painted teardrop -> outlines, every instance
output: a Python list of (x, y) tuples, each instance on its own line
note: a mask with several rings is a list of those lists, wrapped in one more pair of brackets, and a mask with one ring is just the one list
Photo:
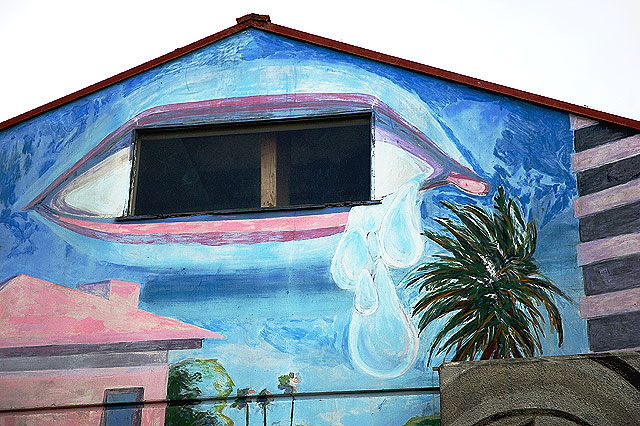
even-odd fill
[(358, 368), (371, 375), (383, 378), (391, 378), (399, 376), (408, 370), (416, 360), (418, 349), (418, 337), (416, 332), (401, 304), (394, 285), (387, 269), (383, 262), (376, 262), (373, 280), (378, 290), (379, 304), (376, 311), (368, 315), (363, 315), (354, 309), (352, 314), (349, 332), (349, 344), (350, 354), (353, 362)]

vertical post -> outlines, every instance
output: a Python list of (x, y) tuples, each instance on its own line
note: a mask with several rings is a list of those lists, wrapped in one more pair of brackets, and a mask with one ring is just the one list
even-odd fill
[(277, 142), (277, 173), (276, 177), (277, 181), (276, 190), (276, 201), (278, 206), (285, 206), (290, 205), (290, 194), (289, 190), (290, 184), (291, 162), (291, 141), (284, 137), (280, 137)]
[(272, 207), (276, 205), (277, 197), (277, 143), (275, 134), (271, 133), (262, 134), (261, 143), (261, 207)]

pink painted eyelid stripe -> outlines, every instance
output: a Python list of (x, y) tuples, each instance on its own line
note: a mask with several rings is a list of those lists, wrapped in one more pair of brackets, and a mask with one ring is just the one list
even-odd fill
[(208, 246), (239, 245), (248, 245), (269, 242), (282, 242), (306, 240), (334, 235), (344, 231), (345, 225), (319, 229), (299, 231), (281, 231), (271, 232), (265, 231), (249, 233), (210, 233), (188, 234), (162, 234), (132, 235), (107, 233), (84, 228), (79, 228), (63, 223), (66, 228), (86, 236), (106, 241), (116, 242), (122, 244), (198, 244)]
[(164, 234), (230, 233), (250, 233), (255, 232), (296, 230), (300, 231), (320, 229), (345, 225), (347, 221), (349, 212), (341, 212), (319, 215), (253, 219), (181, 222), (134, 224), (120, 224), (96, 222), (64, 217), (58, 217), (59, 221), (69, 224), (102, 232), (115, 233), (133, 235)]
[[(135, 117), (132, 121), (136, 121), (159, 113), (185, 110), (187, 111), (200, 108), (206, 109), (226, 106), (230, 107), (245, 106), (255, 106), (262, 109), (264, 104), (279, 104), (284, 103), (281, 107), (291, 107), (292, 103), (302, 102), (343, 101), (351, 103), (358, 101), (370, 105), (374, 105), (380, 102), (379, 99), (371, 95), (360, 93), (339, 93), (302, 93), (270, 95), (261, 95), (241, 97), (224, 98), (163, 105), (151, 108), (144, 111)], [(301, 108), (306, 105), (300, 105)]]
[(306, 230), (289, 230), (242, 232), (212, 232), (169, 234), (134, 234), (105, 232), (64, 222), (57, 217), (51, 217), (54, 222), (74, 232), (96, 239), (124, 244), (198, 244), (210, 246), (218, 246), (234, 244), (254, 244), (266, 242), (282, 242), (312, 239), (334, 235), (343, 232), (347, 225), (342, 225)]

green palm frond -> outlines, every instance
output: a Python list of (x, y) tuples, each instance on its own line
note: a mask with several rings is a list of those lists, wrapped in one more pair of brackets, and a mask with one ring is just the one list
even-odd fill
[(532, 356), (543, 351), (540, 336), (544, 336), (545, 311), (551, 331), (557, 333), (559, 347), (564, 342), (561, 314), (555, 303), (554, 294), (571, 301), (565, 293), (539, 271), (534, 258), (536, 248), (537, 230), (533, 221), (526, 221), (520, 207), (515, 200), (507, 196), (503, 187), (498, 187), (491, 211), (472, 205), (459, 206), (445, 201), (441, 204), (453, 213), (453, 218), (434, 218), (443, 229), (443, 233), (424, 231), (424, 235), (442, 248), (447, 254), (438, 254), (435, 261), (419, 265), (403, 278), (404, 285), (418, 287), (420, 297), (413, 307), (413, 316), (419, 316), (418, 329), (421, 334), (433, 321), (445, 319), (442, 329), (436, 334), (430, 347), (429, 359), (435, 354), (447, 354), (454, 352), (453, 361), (479, 359), (522, 357)]

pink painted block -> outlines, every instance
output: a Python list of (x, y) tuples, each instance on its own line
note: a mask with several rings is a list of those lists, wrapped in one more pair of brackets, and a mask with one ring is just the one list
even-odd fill
[(104, 399), (104, 390), (109, 389), (136, 387), (144, 388), (143, 400), (148, 401), (165, 401), (168, 372), (168, 364), (158, 364), (133, 367), (87, 368), (67, 370), (49, 370), (0, 373), (0, 389), (11, 389), (11, 392), (0, 392), (0, 409), (24, 409), (75, 405), (102, 404)]
[[(103, 402), (106, 389), (143, 388), (143, 399), (145, 403), (142, 413), (142, 426), (160, 426), (164, 425), (168, 365), (164, 365), (147, 365), (136, 367), (97, 368), (16, 372), (0, 374), (0, 389), (10, 389), (10, 392), (0, 392), (0, 410), (30, 409), (37, 408), (37, 411), (25, 411), (21, 413), (12, 413), (0, 414), (0, 422), (3, 426), (14, 425), (31, 425), (100, 426), (103, 410), (100, 406)], [(76, 407), (79, 405), (92, 405), (95, 407)], [(54, 407), (74, 407), (67, 409), (58, 409)]]
[(590, 169), (614, 162), (637, 155), (640, 151), (640, 135), (636, 135), (625, 138), (589, 149), (572, 155), (572, 168), (573, 172), (578, 172)]
[(597, 295), (589, 296), (582, 298), (580, 302), (580, 316), (583, 318), (594, 318), (631, 312), (640, 311), (640, 288), (634, 288), (632, 289), (624, 290)]
[(640, 233), (634, 233), (582, 243), (577, 246), (577, 262), (579, 266), (591, 264), (599, 261), (616, 258), (633, 254), (640, 253)]
[(578, 218), (635, 202), (640, 200), (640, 179), (635, 179), (627, 183), (603, 190), (595, 193), (582, 196), (574, 200), (574, 216)]
[(15, 413), (6, 413), (0, 414), (0, 424), (4, 426), (40, 426), (44, 425), (53, 426), (76, 426), (80, 425), (93, 426), (100, 426), (102, 415), (102, 409), (95, 407), (90, 408), (80, 407), (72, 409), (56, 409), (32, 411)]

